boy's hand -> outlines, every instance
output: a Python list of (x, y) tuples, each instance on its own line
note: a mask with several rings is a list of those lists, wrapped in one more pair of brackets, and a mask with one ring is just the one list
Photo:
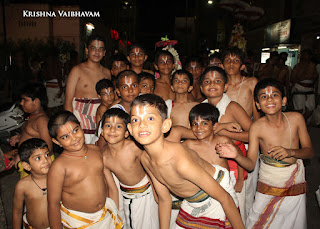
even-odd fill
[(216, 151), (216, 152), (220, 157), (227, 158), (236, 158), (239, 154), (237, 150), (234, 145), (233, 145), (229, 143), (217, 143), (215, 147)]
[(20, 158), (18, 154), (16, 154), (14, 158), (13, 158), (11, 162), (13, 163), (12, 166), (14, 165), (17, 170), (18, 166), (17, 168), (19, 161), (20, 163)]
[(224, 129), (230, 132), (242, 132), (242, 130), (241, 126), (237, 123), (231, 123), (233, 122), (227, 123), (217, 123), (219, 122), (215, 123), (213, 127), (214, 133), (214, 134), (218, 134), (220, 131)]
[(10, 144), (11, 146), (15, 146), (16, 144), (17, 143), (18, 143), (20, 139), (20, 135), (19, 134), (12, 136), (10, 139)]
[(9, 151), (5, 153), (4, 154), (6, 158), (10, 160), (11, 159), (12, 159), (17, 155), (18, 151), (18, 149), (14, 149), (14, 150)]
[(294, 156), (293, 153), (293, 151), (289, 149), (284, 148), (280, 146), (274, 146), (276, 147), (272, 147), (268, 152), (269, 156), (277, 160), (282, 160), (286, 158), (288, 158)]
[(235, 187), (234, 185), (235, 192), (240, 193), (242, 191), (244, 180), (242, 179), (238, 179), (236, 182)]

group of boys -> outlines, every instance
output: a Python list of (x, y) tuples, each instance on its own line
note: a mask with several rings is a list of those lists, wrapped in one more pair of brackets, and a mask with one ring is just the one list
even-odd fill
[[(22, 220), (26, 228), (62, 228), (170, 228), (281, 228), (283, 224), (291, 228), (306, 228), (305, 192), (306, 188), (302, 159), (309, 158), (314, 154), (303, 116), (294, 112), (282, 113), (282, 108), (287, 102), (282, 84), (272, 79), (266, 79), (259, 82), (254, 78), (241, 76), (241, 70), (245, 69), (243, 54), (239, 49), (230, 49), (208, 63), (206, 68), (199, 58), (188, 58), (183, 69), (173, 73), (174, 59), (170, 51), (160, 50), (155, 57), (155, 68), (161, 76), (155, 80), (153, 73), (144, 70), (143, 64), (147, 57), (144, 48), (138, 44), (131, 46), (127, 58), (119, 54), (115, 56), (110, 71), (101, 66), (100, 62), (105, 53), (105, 42), (97, 36), (89, 39), (86, 50), (88, 57), (87, 61), (73, 68), (68, 78), (66, 93), (65, 111), (58, 112), (49, 119), (44, 112), (45, 106), (45, 96), (38, 94), (23, 94), (21, 104), (25, 112), (31, 113), (20, 138), (13, 138), (12, 143), (19, 140), (19, 156), (15, 160), (21, 160), (21, 165), (30, 175), (20, 180), (16, 186), (13, 213), (14, 228), (20, 228)], [(52, 163), (52, 142), (63, 148), (63, 152)], [(261, 162), (258, 182), (250, 172), (256, 169), (257, 160)], [(258, 108), (266, 115), (260, 118)], [(248, 151), (244, 143), (249, 143)], [(99, 138), (96, 145), (91, 145)]]

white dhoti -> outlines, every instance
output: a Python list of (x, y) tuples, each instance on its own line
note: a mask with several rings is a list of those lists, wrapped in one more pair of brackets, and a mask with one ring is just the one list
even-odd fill
[[(180, 211), (176, 221), (176, 228), (232, 228), (232, 227), (226, 216), (224, 211), (220, 203), (216, 200), (207, 195), (206, 193), (201, 190), (196, 194), (189, 198), (184, 199), (181, 205)], [(213, 165), (216, 169), (214, 177), (220, 184), (231, 196), (234, 200), (237, 207), (238, 203), (235, 193), (233, 185), (230, 178), (228, 170), (222, 167), (217, 165)]]
[(310, 111), (314, 110), (315, 108), (315, 99), (314, 88), (310, 87), (305, 87), (297, 83), (292, 87), (293, 101), (294, 109), (297, 110), (302, 110), (303, 113), (305, 113), (305, 108), (306, 108)]
[(262, 159), (260, 164), (259, 179), (254, 204), (248, 216), (246, 224), (246, 228), (254, 228), (258, 229), (267, 228), (272, 228), (276, 229), (280, 228), (301, 229), (307, 228), (306, 217), (306, 190), (305, 173), (303, 163), (299, 158), (295, 164), (284, 167), (277, 167), (266, 164)]
[(60, 97), (57, 96), (60, 91), (60, 88), (57, 79), (53, 79), (45, 82), (47, 83), (45, 83), (47, 93), (48, 101), (48, 108), (51, 108), (61, 106), (64, 104), (65, 98), (64, 93), (62, 93)]
[(104, 207), (100, 210), (94, 213), (86, 213), (68, 209), (61, 203), (60, 205), (61, 219), (63, 228), (86, 228), (103, 229), (110, 228), (121, 229), (123, 225), (121, 218), (118, 215), (118, 210), (113, 200), (107, 197)]
[(85, 143), (88, 144), (94, 144), (97, 140), (97, 136), (95, 135), (96, 129), (96, 112), (102, 100), (95, 98), (90, 99), (86, 98), (74, 98), (72, 103), (73, 107), (73, 113), (81, 124), (81, 126), (83, 130), (85, 138)]
[(158, 205), (155, 200), (153, 195), (152, 188), (147, 176), (145, 176), (139, 183), (133, 186), (129, 186), (125, 185), (120, 182), (120, 188), (122, 192), (123, 198), (123, 207), (125, 216), (125, 220), (126, 224), (123, 228), (142, 229), (157, 229), (160, 227), (159, 222), (158, 209)]

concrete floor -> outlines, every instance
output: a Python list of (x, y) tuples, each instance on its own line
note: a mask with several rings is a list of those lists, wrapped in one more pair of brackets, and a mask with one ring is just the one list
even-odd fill
[[(315, 191), (319, 188), (320, 182), (320, 128), (311, 127), (309, 130), (315, 152), (315, 156), (310, 160), (305, 160), (306, 178), (308, 183), (307, 204), (308, 229), (320, 229), (320, 209), (318, 204), (316, 200)], [(14, 191), (15, 184), (18, 182), (19, 176), (16, 170), (14, 169), (0, 173), (0, 191), (7, 217), (7, 221), (8, 229), (12, 229), (12, 202)]]

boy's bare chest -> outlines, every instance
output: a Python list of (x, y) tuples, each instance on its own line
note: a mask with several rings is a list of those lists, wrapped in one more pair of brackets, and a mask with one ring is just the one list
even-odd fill
[(295, 137), (297, 137), (294, 131), (295, 130), (291, 130), (291, 135), (290, 133), (290, 129), (286, 127), (282, 127), (284, 128), (264, 128), (260, 140), (260, 145), (263, 152), (267, 152), (270, 148), (277, 146), (280, 146), (286, 148), (291, 148), (295, 145), (296, 145)]
[(31, 120), (33, 119), (29, 119), (23, 126), (22, 128), (20, 140), (22, 143), (22, 139), (24, 141), (30, 138), (35, 138), (40, 137), (40, 135), (37, 129), (37, 125), (36, 120), (38, 119)]
[(156, 81), (156, 85), (154, 93), (159, 96), (163, 98), (165, 100), (170, 99), (174, 99), (175, 96), (173, 91), (171, 89), (171, 85), (169, 83), (158, 81)]

